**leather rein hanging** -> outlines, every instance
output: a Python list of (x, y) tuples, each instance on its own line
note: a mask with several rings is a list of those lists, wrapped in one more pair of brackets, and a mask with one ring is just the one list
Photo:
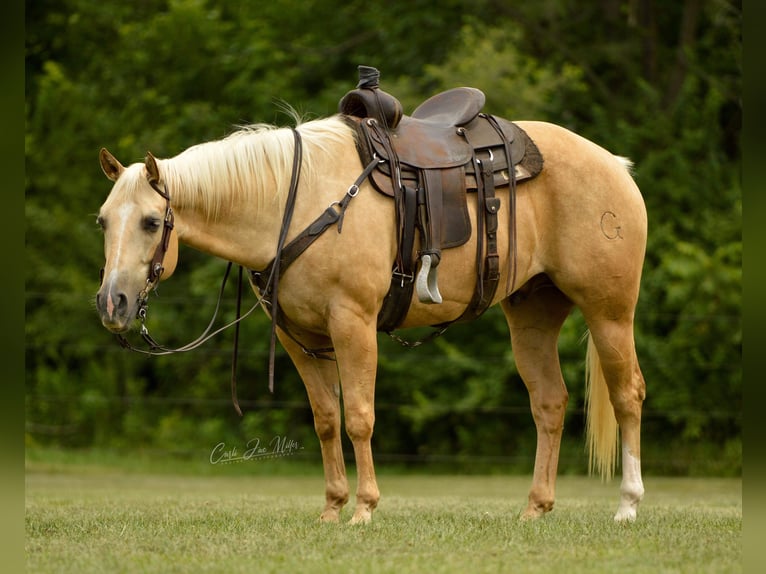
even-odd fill
[(332, 202), (322, 214), (289, 244), (285, 245), (295, 205), (302, 161), (302, 140), (297, 129), (292, 129), (295, 140), (295, 146), (290, 185), (274, 260), (262, 272), (250, 271), (252, 282), (259, 288), (259, 296), (254, 305), (241, 316), (242, 278), (242, 267), (240, 265), (235, 320), (213, 331), (232, 265), (229, 261), (223, 278), (213, 316), (204, 332), (196, 340), (177, 348), (168, 348), (161, 345), (150, 335), (145, 323), (147, 313), (149, 292), (157, 286), (164, 270), (163, 261), (169, 246), (170, 236), (174, 226), (174, 217), (166, 184), (161, 189), (156, 181), (150, 181), (151, 187), (167, 201), (162, 236), (151, 261), (145, 288), (139, 293), (137, 318), (141, 323), (140, 333), (150, 349), (142, 349), (134, 346), (121, 334), (115, 335), (121, 346), (139, 353), (156, 356), (172, 354), (194, 350), (213, 337), (230, 327), (235, 326), (231, 384), (232, 400), (236, 412), (242, 416), (236, 393), (236, 374), (239, 332), (239, 323), (261, 305), (270, 308), (271, 322), (269, 354), (269, 390), (273, 393), (274, 387), (276, 332), (277, 326), (300, 346), (304, 353), (315, 358), (334, 360), (328, 353), (332, 353), (334, 348), (309, 349), (291, 334), (282, 318), (277, 298), (280, 274), (324, 232), (331, 226), (336, 224), (340, 233), (345, 212), (350, 202), (359, 193), (359, 187), (381, 160), (374, 158), (366, 167), (341, 200)]

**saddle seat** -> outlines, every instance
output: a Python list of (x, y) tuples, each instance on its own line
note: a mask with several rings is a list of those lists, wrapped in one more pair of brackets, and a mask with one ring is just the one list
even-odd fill
[(458, 87), (437, 94), (424, 101), (412, 112), (411, 117), (432, 124), (444, 126), (459, 127), (467, 125), (476, 118), (484, 106), (486, 98), (482, 91), (471, 87)]

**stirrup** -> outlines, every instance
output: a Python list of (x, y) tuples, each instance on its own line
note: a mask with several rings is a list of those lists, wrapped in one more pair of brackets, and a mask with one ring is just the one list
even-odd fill
[(441, 304), (443, 300), (438, 288), (438, 269), (436, 266), (432, 267), (432, 254), (424, 254), (421, 258), (421, 267), (416, 279), (416, 291), (420, 302), (426, 304)]

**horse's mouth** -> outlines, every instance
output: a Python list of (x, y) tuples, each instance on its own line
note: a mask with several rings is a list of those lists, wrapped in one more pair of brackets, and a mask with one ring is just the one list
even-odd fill
[(125, 333), (129, 331), (132, 325), (132, 321), (122, 321), (118, 318), (110, 319), (106, 317), (102, 317), (102, 325), (113, 334), (121, 334)]

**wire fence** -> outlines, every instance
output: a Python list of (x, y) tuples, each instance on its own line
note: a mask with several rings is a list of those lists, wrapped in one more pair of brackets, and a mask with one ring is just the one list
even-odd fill
[[(427, 471), (458, 470), (462, 472), (495, 472), (502, 469), (531, 472), (534, 460), (535, 430), (529, 407), (517, 405), (461, 407), (460, 417), (478, 416), (485, 421), (494, 417), (504, 420), (510, 417), (520, 417), (516, 425), (526, 429), (514, 437), (524, 447), (498, 454), (475, 452), (397, 452), (374, 446), (375, 458), (380, 463)], [(644, 440), (643, 462), (648, 471), (663, 474), (735, 474), (741, 471), (741, 460), (737, 461), (736, 453), (725, 460), (725, 446), (703, 448), (692, 441), (688, 450), (672, 450), (662, 441), (653, 442), (651, 429), (657, 426), (667, 428), (668, 421), (700, 415), (717, 425), (741, 428), (742, 413), (737, 410), (722, 408), (714, 411), (646, 409), (643, 414)], [(185, 396), (163, 397), (108, 396), (97, 398), (98, 404), (111, 413), (118, 409), (149, 409), (164, 413), (176, 407), (192, 407), (197, 415), (231, 416), (232, 408), (229, 399), (207, 399)], [(319, 443), (311, 433), (311, 411), (308, 401), (286, 400), (240, 400), (244, 413), (286, 411), (305, 423), (302, 436), (314, 439), (292, 460), (321, 465)], [(567, 436), (566, 432), (558, 465), (563, 471), (587, 473), (587, 457), (583, 436)], [(155, 444), (137, 445), (141, 451), (158, 458), (177, 457), (202, 461), (210, 457), (212, 441), (210, 445), (184, 446)], [(80, 424), (50, 424), (44, 421), (26, 420), (26, 432), (41, 441), (71, 438), (85, 431)], [(76, 396), (29, 395), (27, 401), (48, 403), (48, 407), (86, 405), (91, 410), (94, 400)], [(375, 405), (378, 419), (385, 419), (388, 412), (395, 420), (402, 409), (412, 406), (408, 403), (381, 402)], [(581, 408), (570, 406), (566, 414), (567, 426), (579, 429), (584, 428), (584, 414)], [(353, 454), (349, 440), (344, 443), (347, 462), (353, 465)], [(433, 408), (447, 411), (455, 405), (433, 404)], [(375, 433), (385, 437), (388, 428), (379, 428)], [(505, 437), (497, 436), (492, 440), (503, 441)], [(130, 457), (130, 449), (125, 449), (123, 454)], [(429, 440), (427, 435), (422, 442), (428, 446)]]

